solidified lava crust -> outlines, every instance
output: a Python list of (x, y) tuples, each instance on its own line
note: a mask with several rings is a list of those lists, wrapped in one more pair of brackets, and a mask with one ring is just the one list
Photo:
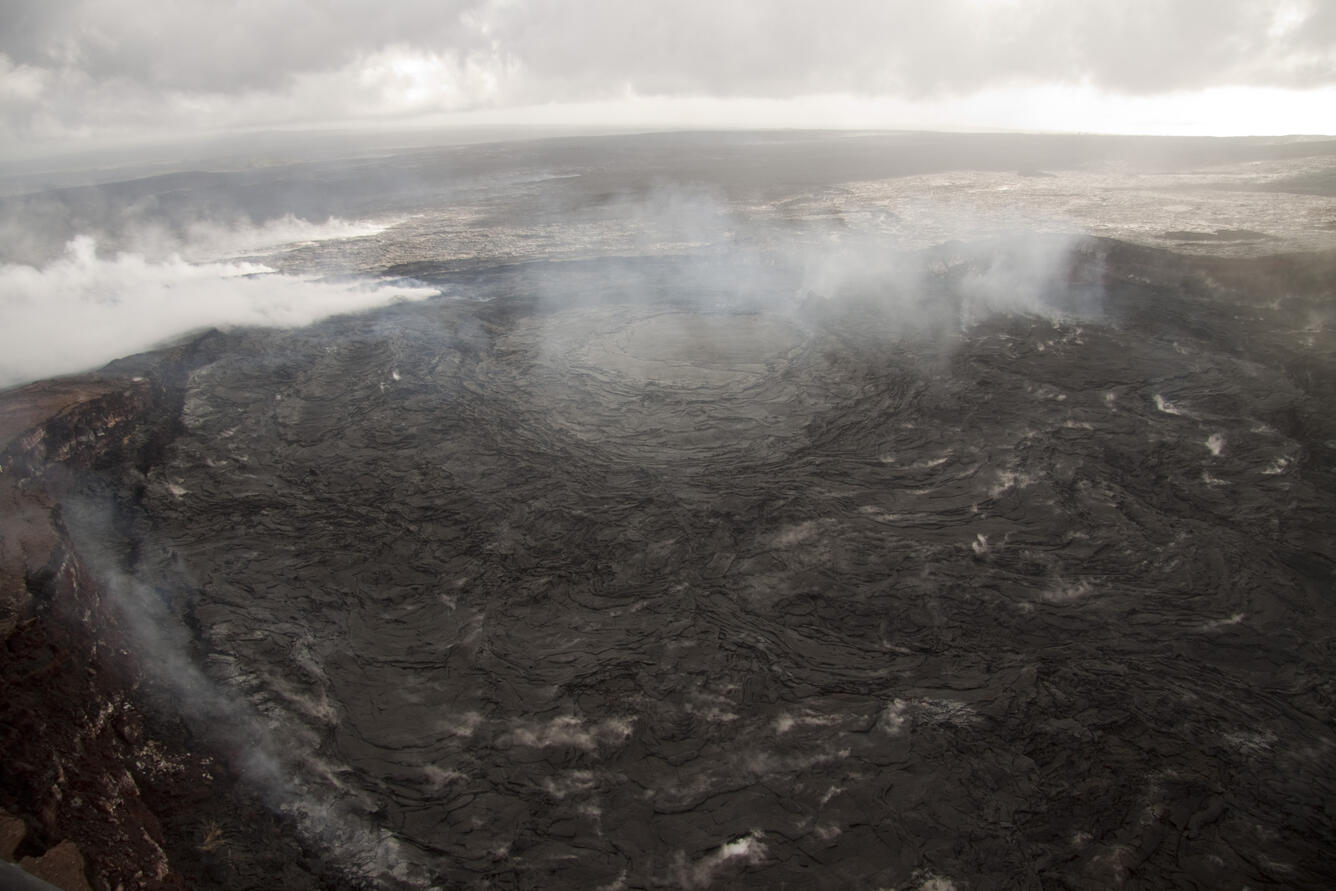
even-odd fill
[[(772, 303), (673, 290), (631, 301), (617, 284), (636, 260), (544, 267), (545, 300), (526, 292), (523, 269), (439, 273), (484, 298), (406, 304), (293, 331), (215, 333), (190, 360), (139, 360), (162, 392), (158, 434), (60, 485), (69, 545), (95, 568), (114, 564), (116, 610), (151, 610), (156, 627), (118, 632), (137, 657), (125, 692), (147, 734), (184, 770), (216, 771), (220, 801), (185, 807), (160, 792), (160, 848), (192, 887), (251, 887), (273, 868), (293, 887), (904, 887), (948, 881), (965, 888), (1332, 884), (1333, 480), (1332, 340), (1310, 321), (1330, 309), (1330, 256), (1273, 258), (1267, 268), (1092, 241), (1062, 282), (1070, 297), (1098, 290), (1101, 302), (957, 321), (969, 270), (945, 263), (929, 284), (930, 306), (904, 325), (905, 305), (810, 296)], [(21, 603), (15, 629), (55, 620)], [(684, 281), (660, 258), (655, 278)]]

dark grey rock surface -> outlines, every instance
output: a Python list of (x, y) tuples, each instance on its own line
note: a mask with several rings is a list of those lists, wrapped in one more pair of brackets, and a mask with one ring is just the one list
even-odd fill
[[(366, 884), (527, 888), (751, 887), (759, 888), (1324, 887), (1333, 883), (1333, 794), (1333, 356), (1330, 336), (1312, 320), (1330, 312), (1330, 287), (1263, 292), (1233, 267), (1110, 242), (1084, 242), (1035, 309), (964, 318), (971, 270), (1005, 268), (1008, 246), (943, 248), (916, 303), (796, 292), (772, 269), (752, 292), (688, 290), (694, 266), (674, 257), (417, 272), (454, 295), (289, 332), (222, 333), (186, 386), (182, 432), (142, 480), (128, 533), (139, 543), (134, 597), (155, 597), (186, 632), (153, 638), (184, 658), (164, 686), (232, 729), (232, 745), (250, 749), (251, 777)], [(1323, 259), (1294, 260), (1292, 281), (1324, 280)]]

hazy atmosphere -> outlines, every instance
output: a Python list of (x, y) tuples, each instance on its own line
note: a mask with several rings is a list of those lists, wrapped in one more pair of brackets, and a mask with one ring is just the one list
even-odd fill
[(969, 129), (992, 128), (1219, 135), (1331, 132), (1336, 89), (1336, 6), (1319, 0), (1181, 0), (1063, 2), (1015, 0), (805, 0), (655, 3), (606, 0), (569, 4), (538, 0), (412, 0), (375, 4), (353, 0), (146, 4), (133, 0), (4, 0), (0, 36), (0, 148), (9, 156), (223, 132), (302, 126), (365, 127), (525, 125), (621, 128), (723, 126)]
[(1336, 882), (1336, 201), (1336, 4), (1318, 0), (544, 2), (0, 0), (0, 888), (301, 891), (748, 889), (967, 891), (1061, 888), (1328, 889)]

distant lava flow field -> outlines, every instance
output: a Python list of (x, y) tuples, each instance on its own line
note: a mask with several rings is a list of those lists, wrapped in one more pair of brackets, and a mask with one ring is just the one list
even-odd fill
[[(1253, 261), (1185, 257), (1116, 241), (1074, 243), (1031, 307), (993, 307), (984, 280), (1012, 268), (1008, 244), (925, 254), (913, 299), (891, 299), (870, 285), (839, 296), (794, 290), (775, 266), (748, 277), (752, 289), (710, 292), (686, 261), (671, 257), (526, 264), (473, 272), (417, 270), (452, 295), (288, 331), (234, 331), (111, 367), (160, 388), (170, 431), (132, 462), (104, 461), (72, 487), (62, 515), (81, 554), (104, 579), (154, 694), (185, 717), (187, 744), (208, 749), (352, 886), (496, 888), (939, 888), (1331, 886), (1333, 867), (1333, 547), (1336, 362), (1328, 325), (1336, 263), (1329, 254)], [(248, 816), (234, 808), (180, 861), (207, 883), (246, 886)]]

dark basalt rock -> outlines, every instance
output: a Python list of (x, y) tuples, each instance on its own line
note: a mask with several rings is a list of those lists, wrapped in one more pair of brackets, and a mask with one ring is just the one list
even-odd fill
[(6, 807), (30, 824), (30, 843), (38, 854), (64, 837), (72, 839), (97, 862), (107, 888), (121, 882), (143, 887), (184, 887), (168, 865), (157, 820), (142, 801), (138, 778), (161, 766), (143, 746), (143, 714), (133, 698), (138, 671), (118, 619), (102, 598), (99, 583), (79, 558), (61, 518), (60, 501), (70, 490), (78, 473), (108, 458), (151, 413), (151, 398), (144, 382), (86, 379), (32, 385), (7, 395), (0, 500), (4, 504), (0, 554), (5, 658), (0, 663), (0, 746), (6, 754), (0, 785)]
[[(639, 303), (623, 299), (627, 261), (544, 266), (545, 299), (525, 289), (532, 269), (426, 269), (481, 299), (426, 301), (289, 332), (233, 331), (120, 367), (143, 381), (101, 377), (8, 393), (4, 484), (6, 624), (1, 803), (49, 840), (73, 838), (89, 859), (94, 888), (156, 881), (160, 887), (891, 887), (1328, 886), (1332, 883), (1333, 534), (1333, 341), (1309, 321), (1330, 311), (1330, 257), (1282, 257), (1242, 264), (1091, 241), (1059, 284), (1073, 312), (985, 316), (962, 328), (926, 312), (909, 328), (876, 298), (773, 304), (675, 292), (672, 258), (652, 260), (664, 290)], [(924, 305), (955, 305), (973, 260), (938, 256)]]
[[(329, 866), (301, 851), (293, 830), (241, 787), (220, 750), (163, 707), (151, 676), (150, 654), (138, 652), (139, 637), (126, 627), (136, 621), (108, 598), (105, 574), (91, 572), (70, 538), (61, 505), (90, 478), (106, 474), (120, 482), (125, 499), (142, 489), (143, 475), (178, 431), (184, 371), (201, 346), (192, 346), (123, 363), (154, 377), (101, 374), (33, 384), (4, 394), (0, 415), (0, 633), (5, 655), (0, 661), (0, 799), (12, 813), (5, 830), (18, 830), (11, 853), (30, 872), (62, 888), (77, 888), (85, 870), (93, 888), (169, 889), (200, 886), (269, 888), (277, 875), (290, 887), (340, 887)], [(129, 548), (121, 558), (134, 562)]]

